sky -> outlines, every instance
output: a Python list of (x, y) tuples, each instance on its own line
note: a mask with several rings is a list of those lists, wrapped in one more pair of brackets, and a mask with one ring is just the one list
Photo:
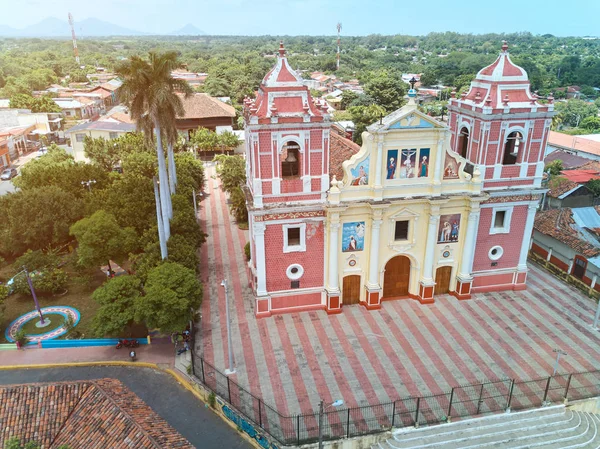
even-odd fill
[(260, 35), (332, 35), (336, 33), (336, 23), (342, 22), (342, 35), (393, 34), (423, 35), (432, 32), (453, 31), (463, 33), (472, 33), (529, 31), (534, 34), (553, 34), (559, 36), (600, 36), (600, 0), (476, 0), (429, 0), (425, 3), (395, 0), (102, 0), (0, 0), (0, 24), (16, 28), (32, 25), (48, 17), (57, 17), (66, 21), (69, 11), (74, 15), (75, 21), (92, 17), (143, 32), (166, 33), (176, 30), (189, 23), (209, 34)]

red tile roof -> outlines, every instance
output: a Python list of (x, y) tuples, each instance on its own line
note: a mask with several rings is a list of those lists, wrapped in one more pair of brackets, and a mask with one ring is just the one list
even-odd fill
[(573, 189), (579, 185), (578, 183), (574, 182), (569, 179), (565, 177), (557, 177), (550, 180), (549, 184), (550, 190), (546, 193), (553, 198), (557, 198), (561, 195)]
[(55, 449), (66, 443), (75, 449), (97, 449), (120, 448), (145, 449), (166, 448), (193, 449), (192, 445), (138, 397), (124, 386), (120, 381), (112, 379), (101, 379), (90, 381), (76, 381), (47, 384), (14, 385), (0, 386), (0, 448), (9, 438), (16, 437), (26, 441), (34, 440), (45, 449)]
[(534, 229), (539, 232), (555, 239), (565, 244), (580, 254), (588, 258), (594, 257), (600, 254), (600, 248), (597, 248), (587, 241), (579, 237), (572, 214), (571, 208), (564, 208), (560, 209), (555, 209), (537, 213), (535, 218)]
[(562, 176), (575, 183), (581, 184), (589, 181), (593, 179), (600, 179), (600, 172), (595, 169), (575, 169), (573, 170), (565, 170), (561, 172)]
[(185, 111), (184, 119), (198, 119), (218, 117), (236, 117), (236, 112), (234, 107), (204, 93), (196, 93), (187, 98), (180, 94)]
[(334, 132), (330, 132), (330, 148), (329, 171), (331, 180), (335, 174), (337, 181), (343, 180), (343, 174), (342, 163), (347, 160), (349, 160), (352, 156), (360, 151), (360, 146), (352, 141)]

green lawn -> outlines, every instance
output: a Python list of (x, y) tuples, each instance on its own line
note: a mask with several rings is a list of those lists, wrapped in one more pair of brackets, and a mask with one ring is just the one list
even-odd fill
[[(44, 296), (38, 295), (40, 307), (55, 305), (61, 305), (74, 307), (81, 313), (81, 319), (75, 329), (88, 338), (92, 337), (90, 330), (91, 320), (99, 307), (97, 303), (91, 299), (92, 292), (106, 280), (106, 276), (99, 268), (91, 276), (81, 277), (73, 268), (69, 263), (63, 267), (71, 279), (67, 286), (67, 292), (63, 294)], [(0, 343), (7, 343), (4, 333), (7, 326), (15, 319), (22, 315), (36, 309), (31, 295), (12, 294), (5, 301), (4, 322), (0, 323)], [(0, 270), (0, 279), (6, 282), (14, 271), (8, 266)], [(35, 319), (29, 324), (35, 328)]]
[(36, 325), (39, 321), (39, 315), (35, 318), (31, 320), (24, 324), (22, 328), (27, 335), (37, 335), (44, 334), (58, 328), (64, 324), (65, 320), (64, 316), (60, 314), (54, 313), (44, 314), (44, 319), (50, 321), (50, 324), (44, 327), (37, 327)]

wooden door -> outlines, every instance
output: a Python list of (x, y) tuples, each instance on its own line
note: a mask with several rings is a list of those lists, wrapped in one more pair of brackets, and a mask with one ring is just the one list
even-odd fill
[(435, 295), (447, 294), (450, 290), (450, 283), (452, 272), (452, 266), (443, 266), (445, 267), (440, 267), (436, 270), (436, 274), (435, 283), (436, 281), (435, 290)]
[(409, 257), (404, 256), (396, 256), (388, 261), (385, 268), (383, 292), (383, 297), (390, 297), (407, 296), (409, 287), (410, 275), (410, 270), (411, 266)]
[(574, 263), (573, 269), (572, 271), (572, 275), (580, 279), (584, 277), (586, 269), (587, 263), (588, 262), (584, 260), (578, 257), (576, 257)]
[(360, 297), (361, 275), (351, 275), (343, 277), (343, 284), (342, 301), (344, 305), (348, 305), (357, 304), (360, 302)]

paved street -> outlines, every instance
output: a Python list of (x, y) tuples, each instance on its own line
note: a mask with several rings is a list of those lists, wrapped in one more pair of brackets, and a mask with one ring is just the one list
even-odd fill
[(381, 311), (368, 311), (360, 305), (343, 307), (343, 314), (329, 316), (323, 311), (281, 315), (257, 320), (254, 316), (254, 305), (248, 285), (243, 249), (247, 236), (235, 226), (228, 212), (225, 195), (221, 189), (213, 167), (207, 167), (206, 197), (199, 214), (209, 238), (201, 250), (205, 298), (202, 307), (203, 322), (202, 331), (204, 357), (222, 371), (227, 367), (227, 342), (223, 288), (218, 285), (224, 277), (230, 280), (231, 289), (234, 356), (237, 368), (236, 380), (284, 414), (314, 411), (321, 397), (328, 402), (342, 398), (348, 406), (372, 404), (409, 396), (448, 391), (451, 386), (501, 378), (532, 379), (552, 374), (556, 347), (567, 351), (568, 355), (560, 359), (559, 373), (600, 369), (600, 333), (590, 329), (596, 305), (575, 289), (559, 281), (540, 268), (531, 266), (527, 291), (478, 294), (470, 301), (459, 301), (448, 295), (437, 298), (434, 305), (422, 305), (411, 299), (384, 302)]
[(253, 447), (244, 440), (215, 414), (180, 385), (168, 374), (162, 372), (144, 368), (114, 367), (83, 367), (79, 368), (62, 368), (0, 371), (0, 384), (18, 384), (36, 382), (44, 382), (94, 379), (108, 377), (120, 380), (139, 397), (197, 448), (208, 449), (248, 449)]

